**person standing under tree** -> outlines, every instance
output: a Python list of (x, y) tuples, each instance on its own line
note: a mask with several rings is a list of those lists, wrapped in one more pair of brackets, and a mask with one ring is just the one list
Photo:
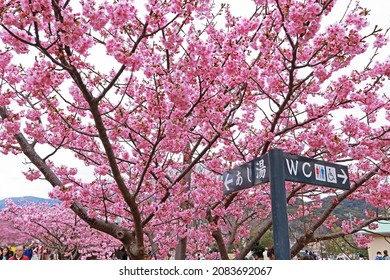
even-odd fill
[(29, 258), (25, 255), (23, 254), (24, 250), (23, 246), (22, 245), (18, 245), (17, 247), (16, 245), (15, 251), (15, 255), (9, 258), (9, 260), (29, 260)]
[(32, 245), (27, 245), (27, 247), (25, 249), (23, 254), (29, 258), (30, 261), (31, 259), (33, 254)]
[(263, 253), (263, 259), (265, 260), (269, 260), (268, 253), (268, 249), (266, 246), (265, 249)]
[(383, 252), (383, 260), (390, 260), (390, 255), (389, 257), (388, 252), (389, 251), (385, 250)]
[(11, 257), (12, 257), (13, 254), (12, 253), (9, 249), (9, 248), (5, 246), (2, 250), (0, 257), (1, 260), (7, 260)]
[(38, 243), (33, 243), (32, 248), (32, 258), (31, 256), (30, 260), (39, 260), (39, 248)]
[(267, 252), (267, 257), (268, 255), (269, 260), (274, 260), (276, 259), (275, 255), (274, 248), (270, 248)]
[(376, 255), (375, 260), (383, 260), (382, 253), (379, 251), (377, 251), (377, 257)]

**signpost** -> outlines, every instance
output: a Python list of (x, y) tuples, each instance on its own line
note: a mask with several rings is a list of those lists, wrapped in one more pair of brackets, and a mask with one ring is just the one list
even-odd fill
[(348, 190), (350, 187), (348, 168), (345, 166), (329, 162), (316, 160), (311, 158), (285, 153), (278, 149), (275, 149), (264, 155), (224, 173), (223, 176), (223, 192), (225, 195), (249, 188), (259, 184), (270, 182), (271, 192), (271, 199), (274, 239), (274, 244), (276, 259), (281, 260), (285, 260), (290, 259), (291, 255), (288, 234), (288, 225), (285, 181), (289, 181), (336, 188), (341, 189)]
[(285, 180), (290, 181), (304, 183), (315, 185), (331, 187), (348, 190), (350, 188), (350, 184), (348, 174), (348, 168), (345, 166), (323, 161), (316, 160), (311, 158), (284, 153), (284, 159)]
[(242, 165), (235, 168), (223, 174), (223, 191), (224, 195), (235, 192), (245, 189), (264, 183), (269, 182), (269, 167), (268, 154), (266, 154)]

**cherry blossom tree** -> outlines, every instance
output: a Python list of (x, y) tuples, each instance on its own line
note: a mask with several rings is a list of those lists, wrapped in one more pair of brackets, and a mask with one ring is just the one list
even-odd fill
[(4, 220), (0, 220), (1, 232), (0, 231), (1, 246), (5, 246), (9, 247), (13, 244), (24, 244), (30, 242), (32, 239), (32, 237), (26, 233), (19, 230), (15, 228), (12, 222), (9, 222)]
[[(294, 242), (291, 255), (296, 255), (307, 243), (351, 234), (379, 219), (387, 219), (382, 210), (390, 205), (388, 180), (390, 103), (385, 88), (390, 72), (390, 59), (376, 59), (387, 44), (386, 30), (376, 26), (368, 29), (370, 11), (352, 1), (343, 16), (335, 22), (326, 23), (328, 16), (334, 9), (336, 0), (252, 0), (253, 13), (248, 16), (236, 16), (227, 4), (217, 5), (208, 0), (188, 1), (137, 1), (125, 0), (100, 2), (91, 0), (70, 1), (60, 0), (45, 1), (39, 0), (5, 1), (0, 2), (1, 16), (1, 37), (0, 146), (2, 153), (23, 153), (32, 165), (24, 174), (28, 180), (45, 179), (54, 187), (50, 197), (59, 199), (89, 226), (122, 242), (131, 259), (145, 259), (150, 252), (163, 259), (173, 252), (176, 259), (195, 258), (198, 253), (206, 254), (211, 247), (217, 246), (221, 258), (226, 259), (231, 248), (239, 248), (235, 257), (241, 260), (272, 225), (268, 184), (223, 197), (221, 177), (223, 172), (277, 148), (287, 152), (349, 165), (351, 190), (344, 191), (288, 182), (286, 202), (293, 206), (298, 197), (308, 202), (289, 214), (291, 222), (303, 216), (308, 222), (301, 233), (291, 233)], [(322, 226), (332, 227), (337, 221), (332, 211), (345, 199), (361, 199), (378, 208), (377, 213), (367, 211), (365, 219), (342, 221), (343, 233), (319, 232)], [(352, 67), (354, 61), (363, 54), (370, 55), (364, 63)], [(336, 196), (330, 205), (322, 205), (322, 198), (328, 195)], [(73, 162), (63, 155), (75, 157)]]
[(39, 241), (47, 251), (57, 254), (59, 259), (86, 259), (90, 258), (107, 259), (112, 259), (115, 252), (121, 245), (119, 241), (107, 235), (92, 228), (82, 220), (68, 207), (61, 204), (50, 205), (46, 203), (39, 204), (37, 203), (30, 203), (23, 205), (19, 205), (12, 201), (8, 200), (6, 209), (2, 210), (1, 214), (2, 218), (11, 222), (14, 229), (29, 236), (30, 240)]

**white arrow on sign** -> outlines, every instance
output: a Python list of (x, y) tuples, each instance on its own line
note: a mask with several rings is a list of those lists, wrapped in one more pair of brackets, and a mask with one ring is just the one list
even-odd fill
[(226, 174), (226, 179), (225, 177), (224, 185), (227, 191), (231, 191), (230, 190), (228, 186), (229, 184), (233, 182), (233, 179), (229, 179), (228, 181), (229, 174)]
[(344, 179), (343, 180), (342, 184), (345, 184), (348, 178), (348, 177), (343, 169), (341, 169), (341, 172), (344, 174), (337, 174), (337, 177), (342, 178), (340, 179)]

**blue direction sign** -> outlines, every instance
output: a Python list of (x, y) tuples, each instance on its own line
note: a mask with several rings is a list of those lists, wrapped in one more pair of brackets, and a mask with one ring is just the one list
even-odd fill
[(228, 171), (223, 174), (223, 192), (225, 195), (228, 194), (252, 187), (259, 184), (269, 182), (269, 167), (268, 154), (266, 154), (242, 165)]
[(348, 170), (347, 166), (336, 164), (329, 162), (317, 160), (310, 158), (284, 153), (284, 160), (285, 180), (290, 181), (330, 187), (348, 190), (350, 189), (350, 184)]

